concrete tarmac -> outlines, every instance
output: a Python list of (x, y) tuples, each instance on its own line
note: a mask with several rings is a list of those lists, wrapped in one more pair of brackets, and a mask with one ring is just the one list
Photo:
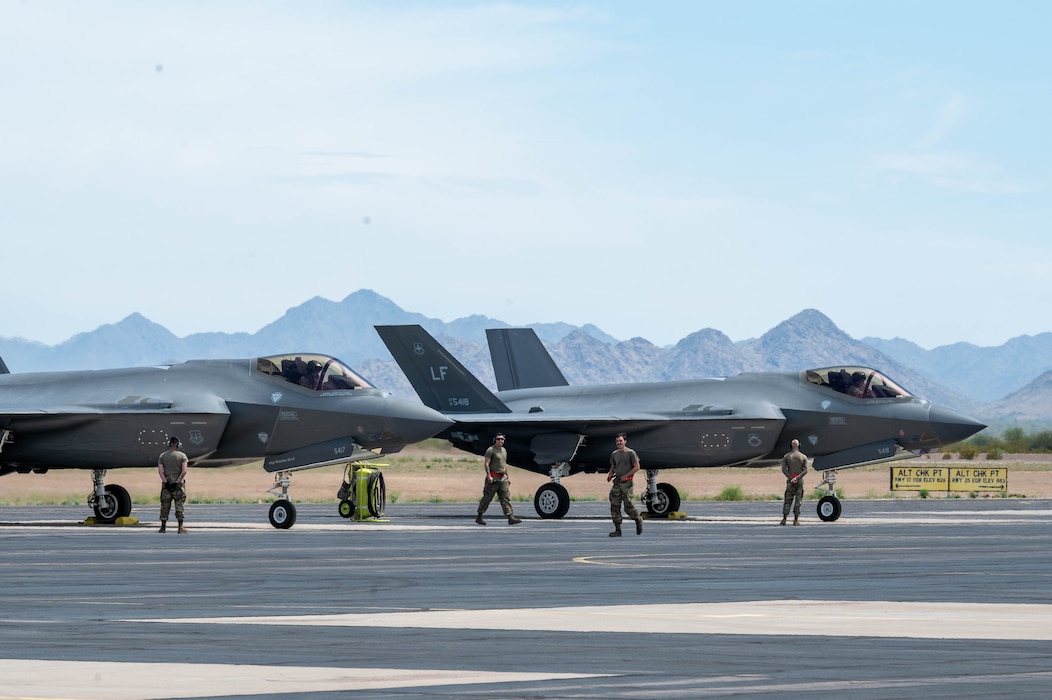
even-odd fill
[(1046, 698), (1052, 694), (1052, 501), (1012, 499), (845, 501), (843, 517), (835, 523), (821, 523), (808, 502), (801, 527), (779, 527), (780, 503), (686, 503), (687, 521), (646, 521), (643, 535), (611, 538), (607, 503), (574, 503), (563, 521), (540, 521), (526, 502), (515, 506), (524, 523), (510, 527), (492, 505), (484, 528), (473, 523), (475, 504), (391, 504), (382, 523), (341, 520), (334, 505), (303, 505), (294, 529), (274, 530), (267, 522), (268, 505), (189, 505), (187, 535), (158, 534), (155, 510), (136, 507), (139, 526), (86, 526), (87, 506), (0, 508), (0, 698), (151, 700), (158, 698), (469, 698), (662, 698), (823, 696), (841, 698)]

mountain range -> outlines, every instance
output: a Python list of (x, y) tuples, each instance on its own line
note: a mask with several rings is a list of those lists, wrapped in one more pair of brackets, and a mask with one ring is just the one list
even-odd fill
[[(760, 337), (736, 343), (717, 329), (702, 329), (665, 348), (638, 337), (620, 341), (591, 324), (579, 327), (563, 323), (532, 324), (571, 384), (638, 382), (733, 375), (745, 371), (788, 371), (836, 365), (861, 365), (879, 369), (911, 392), (990, 423), (994, 429), (1020, 425), (1030, 429), (1052, 425), (1052, 333), (1017, 337), (996, 348), (960, 343), (926, 350), (905, 339), (851, 338), (818, 310), (806, 309), (779, 324)], [(407, 311), (372, 290), (358, 290), (339, 303), (315, 296), (254, 333), (199, 333), (180, 338), (138, 313), (52, 346), (20, 338), (0, 338), (0, 355), (13, 372), (91, 369), (166, 364), (187, 359), (249, 357), (295, 351), (326, 353), (340, 358), (378, 386), (402, 396), (413, 396), (413, 391), (374, 330), (373, 325), (418, 323), (432, 333), (490, 388), (495, 386), (484, 330), (509, 324), (479, 314), (446, 322)]]

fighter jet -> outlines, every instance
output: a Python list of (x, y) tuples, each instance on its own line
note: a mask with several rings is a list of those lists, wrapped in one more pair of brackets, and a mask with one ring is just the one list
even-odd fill
[(909, 458), (968, 438), (986, 425), (913, 395), (876, 369), (846, 366), (818, 368), (786, 373), (745, 373), (725, 378), (583, 386), (570, 386), (531, 328), (487, 330), (499, 390), (494, 394), (419, 325), (375, 327), (422, 401), (455, 421), (438, 435), (462, 450), (483, 455), (496, 431), (504, 432), (509, 464), (552, 478), (535, 493), (534, 505), (541, 518), (561, 518), (569, 511), (570, 497), (559, 479), (577, 473), (607, 472), (616, 433), (627, 432), (630, 445), (639, 453), (648, 482), (642, 499), (651, 517), (665, 517), (680, 508), (680, 495), (673, 485), (656, 481), (660, 470), (692, 467), (777, 466), (794, 438), (799, 439), (815, 470), (824, 474), (817, 514), (824, 522), (838, 519), (843, 508), (833, 489), (837, 470)]
[(126, 488), (103, 481), (108, 469), (155, 466), (170, 437), (178, 437), (192, 467), (219, 467), (259, 461), (276, 479), (272, 491), (278, 498), (270, 508), (270, 523), (283, 530), (293, 526), (297, 514), (288, 494), (292, 471), (372, 459), (430, 437), (452, 423), (445, 416), (416, 402), (395, 398), (376, 388), (340, 361), (327, 355), (296, 353), (247, 359), (190, 361), (162, 366), (120, 369), (12, 374), (0, 359), (0, 475), (64, 469), (91, 469), (93, 486), (88, 502), (99, 522), (111, 522), (131, 512), (131, 499)]

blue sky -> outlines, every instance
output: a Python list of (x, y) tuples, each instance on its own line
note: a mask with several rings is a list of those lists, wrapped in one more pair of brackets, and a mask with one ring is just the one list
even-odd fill
[(1052, 237), (1050, 233), (1051, 11), (1044, 3), (880, 2), (433, 2), (65, 2), (0, 0), (0, 293), (5, 303), (0, 335), (56, 343), (137, 311), (181, 336), (208, 331), (253, 332), (314, 295), (338, 301), (359, 288), (371, 288), (408, 310), (447, 320), (482, 313), (515, 325), (537, 322), (593, 323), (618, 338), (641, 336), (663, 346), (708, 326), (739, 340), (756, 336), (803, 309), (818, 308), (851, 336), (904, 337), (928, 348), (960, 341), (996, 346), (1013, 337), (1052, 331)]

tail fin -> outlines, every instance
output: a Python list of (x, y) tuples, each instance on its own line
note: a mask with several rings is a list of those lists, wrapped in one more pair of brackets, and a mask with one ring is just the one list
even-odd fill
[(1, 357), (0, 360), (0, 374), (9, 374), (9, 370), (4, 362)]
[(514, 328), (510, 329), (486, 329), (491, 358), (499, 390), (547, 387), (556, 386), (567, 386), (568, 382), (532, 328)]
[(420, 325), (403, 325), (399, 326), (375, 326), (376, 330), (424, 404), (445, 414), (510, 413), (510, 409), (491, 392), (454, 357), (425, 330)]

